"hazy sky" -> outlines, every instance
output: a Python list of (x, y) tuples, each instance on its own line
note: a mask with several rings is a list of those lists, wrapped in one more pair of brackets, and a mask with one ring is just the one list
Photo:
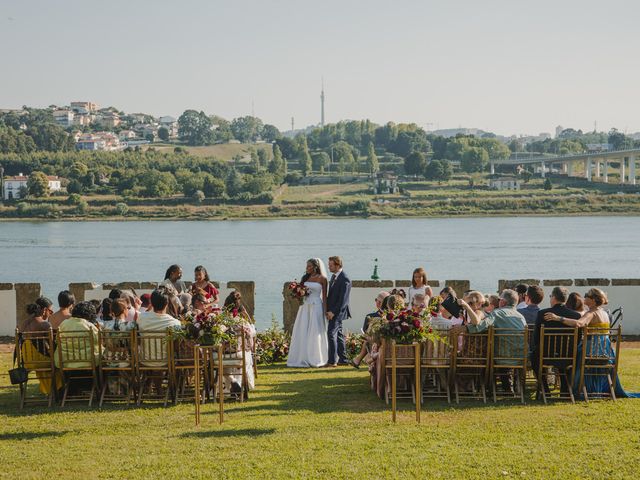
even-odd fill
[(326, 121), (368, 118), (376, 122), (415, 122), (426, 128), (476, 127), (502, 134), (552, 132), (556, 125), (578, 128), (606, 130), (613, 126), (631, 132), (640, 130), (638, 89), (640, 85), (640, 1), (567, 0), (369, 1), (330, 0), (312, 1), (117, 0), (0, 0), (0, 108), (65, 104), (75, 100), (92, 100), (103, 106), (113, 105), (128, 112), (178, 115), (189, 107), (230, 118), (250, 114), (253, 100), (257, 117), (286, 130), (293, 115), (297, 128), (320, 122), (320, 77), (325, 77)]

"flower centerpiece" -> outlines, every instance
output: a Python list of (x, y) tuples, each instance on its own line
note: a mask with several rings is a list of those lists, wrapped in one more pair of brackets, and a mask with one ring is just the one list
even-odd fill
[(294, 281), (288, 285), (289, 294), (294, 298), (301, 304), (303, 303), (305, 297), (309, 295), (309, 289), (303, 283), (299, 283)]
[(222, 343), (231, 341), (234, 337), (234, 333), (241, 324), (239, 317), (230, 310), (213, 309), (210, 313), (204, 313), (196, 316), (188, 315), (182, 319), (183, 326), (182, 333), (186, 339), (192, 340), (202, 345), (218, 345)]
[(433, 317), (437, 317), (439, 315), (440, 305), (442, 302), (442, 298), (438, 295), (432, 296), (428, 304), (427, 311), (429, 315)]
[(409, 309), (401, 309), (396, 311), (389, 311), (385, 313), (377, 326), (379, 329), (379, 334), (382, 338), (395, 340), (398, 344), (409, 344), (426, 340), (436, 340), (438, 336), (431, 327), (429, 314), (428, 310), (420, 314), (416, 313)]

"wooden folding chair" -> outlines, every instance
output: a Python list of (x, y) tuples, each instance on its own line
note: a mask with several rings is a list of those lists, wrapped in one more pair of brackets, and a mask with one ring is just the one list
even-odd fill
[[(151, 387), (155, 386), (156, 391), (154, 397), (149, 394), (146, 398), (163, 400), (165, 408), (167, 406), (169, 397), (173, 387), (172, 383), (171, 370), (172, 341), (171, 332), (168, 330), (164, 332), (140, 332), (137, 341), (138, 346), (136, 366), (136, 375), (138, 387), (138, 392), (137, 405), (141, 404), (144, 396), (148, 393), (147, 388), (151, 391)], [(164, 395), (160, 392), (166, 381), (166, 386)]]
[[(583, 329), (579, 379), (579, 390), (587, 402), (590, 398), (609, 398), (616, 401), (615, 388), (617, 377), (621, 339), (621, 325), (614, 328), (604, 327), (587, 327)], [(599, 378), (606, 379), (608, 392), (602, 391), (589, 392), (586, 383), (587, 376), (596, 383)]]
[(422, 400), (424, 403), (424, 398), (446, 398), (448, 403), (451, 403), (451, 388), (450, 390), (451, 378), (452, 344), (450, 331), (446, 329), (440, 329), (433, 332), (440, 337), (436, 340), (427, 340), (422, 343), (420, 369), (421, 373), (422, 395)]
[(99, 366), (101, 389), (99, 405), (101, 408), (104, 401), (125, 400), (129, 404), (136, 389), (136, 368), (137, 334), (134, 329), (130, 331), (99, 331), (100, 357)]
[(480, 399), (486, 404), (486, 386), (489, 374), (490, 358), (490, 332), (470, 334), (464, 330), (452, 335), (453, 348), (452, 373), (456, 401), (457, 405), (461, 397)]
[[(195, 376), (196, 362), (202, 373), (200, 378), (204, 379), (201, 389), (200, 399), (204, 403), (206, 398), (206, 394), (209, 390), (209, 383), (206, 375), (204, 371), (206, 364), (202, 350), (197, 349), (193, 341), (178, 337), (173, 339), (172, 353), (171, 358), (171, 373), (173, 389), (173, 400), (175, 405), (182, 400), (186, 400), (190, 401), (194, 398)], [(196, 355), (200, 356), (199, 362), (196, 361)]]
[[(21, 332), (16, 328), (15, 341), (16, 364), (27, 369), (27, 381), (19, 385), (20, 391), (20, 409), (24, 408), (27, 404), (31, 405), (42, 404), (43, 400), (43, 395), (28, 397), (28, 388), (29, 380), (39, 380), (39, 392), (45, 395), (46, 403), (51, 408), (56, 398), (56, 390), (60, 383), (60, 374), (55, 370), (54, 353), (54, 339), (52, 330), (33, 332)], [(30, 376), (35, 373), (35, 378)]]
[(498, 392), (497, 382), (499, 377), (503, 379), (505, 375), (514, 377), (514, 393), (508, 392), (507, 396), (512, 397), (518, 393), (522, 403), (525, 403), (525, 383), (528, 364), (528, 329), (522, 330), (490, 327), (490, 335), (491, 339), (490, 348), (490, 356), (491, 360), (490, 375), (494, 403), (497, 402)]
[[(60, 407), (64, 407), (67, 401), (79, 401), (88, 400), (88, 405), (91, 406), (99, 385), (99, 376), (97, 370), (96, 346), (92, 332), (87, 330), (73, 331), (57, 331), (57, 343), (58, 367), (62, 373), (64, 384), (64, 391)], [(85, 380), (91, 380), (91, 389), (85, 396), (81, 390), (76, 393), (69, 393), (72, 384)]]
[[(220, 394), (230, 398), (236, 397), (242, 404), (248, 397), (248, 385), (246, 355), (245, 347), (246, 345), (244, 332), (241, 331), (233, 337), (231, 341), (223, 343), (223, 388), (221, 389), (216, 386), (220, 383), (215, 379), (218, 371), (217, 361), (218, 353), (214, 350), (211, 351), (210, 362), (210, 372), (214, 375), (209, 384), (213, 387), (214, 393), (214, 398), (219, 398)], [(234, 378), (240, 376), (241, 391), (236, 393), (231, 391), (231, 386), (233, 382)]]
[(552, 398), (548, 378), (552, 374), (555, 379), (559, 378), (561, 386), (556, 397), (558, 399), (570, 400), (574, 404), (573, 386), (576, 372), (576, 356), (578, 341), (578, 328), (545, 328), (544, 323), (540, 329), (539, 352), (537, 378), (537, 391), (542, 397), (545, 404), (548, 398)]
[[(393, 422), (396, 422), (397, 416), (397, 402), (398, 398), (411, 398), (415, 404), (416, 412), (416, 421), (420, 423), (421, 397), (421, 379), (420, 366), (421, 362), (420, 358), (420, 343), (415, 342), (410, 345), (398, 344), (393, 340), (388, 340), (384, 339), (383, 344), (386, 376), (385, 399), (388, 405), (390, 396), (391, 401)], [(398, 371), (400, 371), (403, 379), (407, 384), (407, 388), (398, 392)]]

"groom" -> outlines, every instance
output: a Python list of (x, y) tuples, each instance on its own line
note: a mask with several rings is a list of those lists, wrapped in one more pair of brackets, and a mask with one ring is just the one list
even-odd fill
[(329, 269), (332, 274), (329, 285), (329, 289), (327, 299), (327, 311), (326, 315), (328, 322), (328, 362), (327, 366), (332, 367), (339, 365), (348, 365), (348, 361), (346, 355), (345, 339), (343, 334), (342, 325), (343, 320), (351, 317), (349, 307), (349, 302), (351, 287), (351, 281), (342, 269), (343, 264), (340, 256), (331, 256), (328, 261)]

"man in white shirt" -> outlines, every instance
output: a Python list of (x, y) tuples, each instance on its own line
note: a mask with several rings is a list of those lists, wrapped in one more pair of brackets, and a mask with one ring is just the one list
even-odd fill
[(148, 367), (163, 367), (167, 365), (168, 361), (167, 351), (164, 339), (149, 339), (145, 342), (143, 338), (147, 334), (154, 334), (166, 332), (167, 329), (180, 329), (181, 325), (180, 321), (166, 313), (169, 302), (169, 296), (164, 290), (156, 289), (151, 293), (151, 303), (153, 310), (140, 313), (137, 321), (141, 339), (141, 341), (144, 345), (141, 364)]

